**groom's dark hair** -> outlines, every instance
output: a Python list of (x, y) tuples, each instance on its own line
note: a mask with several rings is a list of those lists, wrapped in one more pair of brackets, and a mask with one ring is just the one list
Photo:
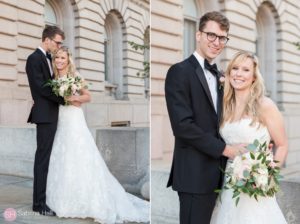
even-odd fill
[(230, 26), (229, 20), (228, 20), (226, 16), (224, 16), (221, 12), (215, 11), (211, 11), (213, 12), (209, 12), (203, 15), (200, 19), (199, 27), (199, 31), (203, 31), (204, 27), (205, 27), (207, 22), (210, 21), (214, 21), (220, 25), (220, 28), (228, 33)]
[(59, 27), (55, 26), (46, 25), (46, 26), (43, 31), (42, 36), (42, 41), (43, 41), (47, 38), (53, 39), (56, 36), (54, 35), (59, 35), (63, 38), (61, 39), (65, 39), (65, 35), (64, 33)]

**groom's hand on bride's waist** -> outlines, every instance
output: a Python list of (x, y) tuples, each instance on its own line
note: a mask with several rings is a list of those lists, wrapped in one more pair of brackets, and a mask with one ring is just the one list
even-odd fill
[(233, 159), (238, 155), (240, 155), (247, 152), (246, 145), (244, 144), (240, 144), (236, 145), (226, 145), (226, 146), (223, 152), (223, 155), (231, 159)]

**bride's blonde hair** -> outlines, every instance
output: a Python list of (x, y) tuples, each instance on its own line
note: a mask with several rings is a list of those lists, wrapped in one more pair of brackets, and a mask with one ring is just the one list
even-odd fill
[(225, 73), (224, 95), (223, 98), (223, 112), (222, 117), (221, 126), (227, 121), (233, 121), (235, 112), (236, 105), (235, 94), (234, 90), (230, 83), (229, 79), (230, 73), (234, 66), (238, 65), (244, 61), (248, 58), (253, 61), (254, 75), (254, 80), (250, 88), (250, 92), (245, 106), (241, 115), (239, 119), (243, 118), (245, 116), (252, 118), (251, 124), (258, 122), (264, 124), (260, 114), (260, 101), (263, 97), (265, 93), (264, 81), (261, 74), (259, 70), (259, 66), (257, 57), (255, 55), (248, 52), (241, 51), (236, 54), (230, 62)]
[(52, 63), (53, 69), (55, 79), (57, 79), (59, 77), (57, 68), (54, 62), (57, 54), (61, 52), (67, 52), (68, 62), (67, 77), (74, 77), (79, 75), (76, 69), (75, 65), (73, 61), (71, 52), (70, 52), (68, 47), (64, 46), (62, 46), (62, 47), (56, 50), (53, 56), (54, 61), (53, 59)]

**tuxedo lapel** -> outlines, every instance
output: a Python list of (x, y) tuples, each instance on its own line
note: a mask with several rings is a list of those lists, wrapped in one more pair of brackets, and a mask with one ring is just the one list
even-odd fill
[(217, 92), (218, 96), (217, 105), (217, 110), (218, 120), (220, 121), (222, 114), (223, 97), (223, 88), (220, 84), (219, 79), (218, 81), (217, 84), (218, 82), (217, 89), (218, 87)]
[(206, 95), (207, 95), (212, 106), (214, 107), (213, 101), (212, 98), (208, 85), (207, 81), (204, 74), (203, 70), (200, 65), (196, 68), (196, 73), (205, 91)]
[(220, 78), (224, 75), (219, 71), (218, 70), (217, 81), (217, 93), (218, 97), (217, 104), (217, 108), (218, 120), (220, 121), (222, 115), (223, 103), (224, 88), (223, 83), (220, 82)]
[(209, 100), (212, 107), (214, 108), (214, 106), (212, 98), (208, 85), (207, 81), (205, 77), (204, 72), (202, 68), (197, 60), (193, 54), (192, 56), (190, 56), (189, 60), (193, 65), (195, 67), (195, 71), (197, 76), (198, 77), (203, 88)]

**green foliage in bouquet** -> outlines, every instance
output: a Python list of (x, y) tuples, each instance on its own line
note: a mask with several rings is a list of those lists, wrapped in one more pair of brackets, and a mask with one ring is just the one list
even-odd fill
[[(275, 193), (279, 191), (279, 181), (282, 177), (280, 174), (280, 168), (275, 164), (279, 162), (274, 160), (272, 151), (268, 149), (268, 145), (265, 141), (262, 145), (257, 139), (252, 144), (247, 145), (248, 152), (244, 154), (235, 157), (232, 163), (228, 165), (228, 168), (224, 171), (225, 175), (225, 184), (223, 188), (224, 190), (233, 189), (233, 196), (232, 196), (235, 201), (236, 206), (238, 205), (240, 198), (240, 194), (246, 194), (255, 198), (258, 202), (258, 197), (272, 197)], [(223, 190), (218, 189), (214, 191), (219, 193)]]

